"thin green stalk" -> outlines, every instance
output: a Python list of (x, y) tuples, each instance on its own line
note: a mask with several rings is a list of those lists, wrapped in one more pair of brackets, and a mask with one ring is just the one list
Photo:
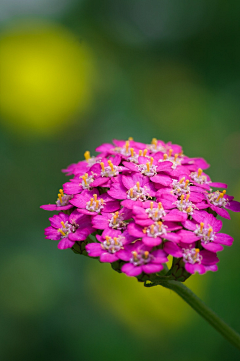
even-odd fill
[(240, 350), (240, 335), (229, 326), (222, 320), (199, 298), (186, 286), (182, 282), (176, 281), (162, 280), (160, 284), (164, 287), (172, 290), (175, 292), (193, 308), (197, 312), (208, 322), (231, 343)]

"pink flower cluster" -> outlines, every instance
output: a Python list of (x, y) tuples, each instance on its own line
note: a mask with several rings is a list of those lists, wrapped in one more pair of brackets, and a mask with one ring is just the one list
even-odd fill
[(217, 215), (230, 219), (228, 209), (236, 212), (240, 212), (240, 203), (233, 200), (234, 197), (227, 195), (225, 190), (214, 190), (211, 188), (227, 188), (226, 184), (212, 182), (209, 176), (203, 171), (210, 166), (203, 158), (190, 158), (183, 154), (181, 146), (161, 141), (154, 138), (150, 144), (139, 143), (130, 138), (126, 141), (114, 139), (113, 144), (103, 144), (95, 150), (101, 154), (91, 157), (88, 151), (84, 154), (85, 160), (69, 166), (64, 172), (74, 177), (60, 190), (55, 204), (44, 205), (40, 208), (61, 212), (49, 218), (51, 226), (45, 229), (46, 239), (59, 240), (58, 249), (72, 248), (76, 242), (87, 240), (86, 249), (90, 257), (99, 257), (100, 261), (112, 263), (121, 260), (121, 271), (130, 276), (138, 276), (142, 274), (154, 274), (162, 271), (169, 255), (182, 260), (186, 271), (191, 274), (197, 272), (202, 274), (209, 270), (216, 271), (218, 261), (217, 252), (222, 251), (224, 245), (231, 246), (234, 238), (221, 232), (222, 221), (217, 219)]

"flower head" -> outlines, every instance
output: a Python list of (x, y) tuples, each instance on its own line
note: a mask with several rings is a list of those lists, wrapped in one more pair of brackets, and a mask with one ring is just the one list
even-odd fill
[[(96, 148), (99, 155), (91, 156), (89, 150), (84, 153), (85, 159), (62, 170), (73, 178), (60, 189), (56, 203), (42, 206), (42, 209), (60, 211), (57, 215), (50, 217), (50, 226), (45, 229), (46, 238), (59, 241), (58, 248), (74, 248), (84, 240), (85, 253), (90, 257), (98, 258), (101, 262), (111, 263), (113, 268), (130, 276), (134, 276), (141, 280), (164, 276), (169, 254), (174, 257), (172, 268), (168, 273), (176, 280), (174, 264), (183, 268), (181, 274), (189, 275), (197, 272), (202, 274), (209, 270), (216, 271), (218, 261), (217, 252), (222, 251), (224, 246), (231, 246), (234, 238), (224, 233), (220, 233), (222, 222), (217, 216), (229, 218), (228, 209), (240, 213), (240, 203), (234, 200), (232, 196), (226, 195), (227, 184), (212, 182), (210, 178), (204, 171), (210, 165), (202, 158), (190, 158), (184, 155), (181, 146), (153, 138), (151, 144), (139, 143), (130, 138), (126, 140), (115, 140), (111, 143), (105, 143)], [(225, 189), (212, 191), (212, 187)]]

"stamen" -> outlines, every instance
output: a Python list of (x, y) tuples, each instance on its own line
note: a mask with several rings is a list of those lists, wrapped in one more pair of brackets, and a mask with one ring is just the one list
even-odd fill
[(208, 237), (210, 237), (212, 231), (213, 231), (211, 227), (210, 227), (208, 231)]
[(111, 237), (107, 236), (105, 238), (108, 246), (109, 245), (112, 243), (110, 241)]
[(186, 201), (188, 201), (190, 197), (190, 194), (187, 194), (186, 197)]
[(140, 190), (140, 183), (138, 182), (136, 183), (137, 189), (139, 192)]
[(222, 199), (224, 194), (224, 193), (220, 193), (216, 201), (219, 201), (221, 197)]
[(125, 145), (126, 151), (127, 153), (129, 149), (129, 141), (126, 141)]
[(139, 156), (142, 156), (143, 153), (142, 150), (139, 150)]
[(108, 163), (112, 171), (113, 172), (114, 172), (114, 168), (112, 163), (109, 159), (108, 162)]
[(58, 229), (58, 230), (62, 235), (63, 236), (67, 235), (63, 232), (63, 230), (62, 229)]
[(200, 177), (202, 173), (202, 169), (200, 167), (198, 170), (198, 177)]
[(159, 228), (158, 226), (159, 230), (160, 232), (162, 227), (162, 222), (158, 222)]
[(169, 152), (169, 157), (171, 157), (173, 150), (174, 149), (170, 149)]
[(60, 201), (61, 204), (62, 202), (62, 196), (59, 192), (58, 197)]
[(135, 149), (131, 148), (130, 147), (131, 157), (134, 157), (134, 150)]
[(143, 233), (146, 234), (147, 232), (147, 228), (146, 226), (143, 230)]
[(150, 231), (153, 236), (154, 234), (154, 225), (151, 225), (150, 227)]
[(130, 197), (133, 198), (133, 188), (131, 188), (130, 191)]
[(181, 197), (181, 205), (183, 202), (184, 198), (184, 194), (182, 194)]
[(202, 221), (200, 224), (200, 232), (204, 231), (203, 230), (204, 224)]
[(158, 211), (156, 210), (155, 214), (155, 218), (157, 218), (158, 215)]
[(144, 257), (147, 258), (148, 258), (149, 254), (149, 252), (147, 251), (144, 252)]
[(151, 167), (153, 164), (153, 160), (154, 160), (152, 156), (150, 159), (150, 163)]
[(178, 157), (178, 156), (177, 152), (174, 156), (174, 161), (176, 161)]
[(145, 157), (147, 153), (147, 149), (144, 149), (143, 154), (144, 158)]
[(85, 185), (87, 185), (87, 181), (85, 176), (82, 176), (82, 178), (84, 181)]
[(185, 177), (182, 177), (179, 182), (181, 185), (185, 179)]
[(195, 250), (195, 254), (199, 253), (200, 251), (200, 249), (196, 248)]
[(148, 162), (146, 163), (147, 169), (147, 171), (150, 172), (150, 163)]
[(90, 206), (94, 205), (93, 204), (93, 198), (91, 198), (90, 201)]
[(113, 220), (113, 221), (114, 226), (117, 222), (117, 215), (114, 215)]
[(156, 138), (152, 138), (152, 140), (151, 144), (157, 145), (157, 139)]
[(133, 137), (129, 137), (128, 139), (129, 141), (133, 141)]
[(115, 237), (113, 238), (115, 245), (118, 245), (117, 237)]
[(104, 163), (102, 162), (100, 163), (102, 170), (103, 172), (105, 170)]
[(164, 160), (167, 160), (168, 156), (167, 154), (164, 154), (163, 157)]
[(132, 253), (134, 261), (135, 261), (139, 260), (137, 258), (137, 253), (138, 252), (134, 251)]
[(99, 206), (99, 200), (96, 200), (96, 207), (98, 210)]
[(87, 150), (84, 154), (85, 159), (88, 160), (90, 159), (90, 152), (88, 151)]
[(97, 199), (97, 194), (93, 194), (94, 200), (96, 203)]
[(65, 223), (62, 221), (61, 220), (61, 224), (63, 228), (67, 228), (65, 226)]
[(102, 205), (104, 202), (104, 201), (101, 197), (100, 201)]
[(150, 208), (152, 211), (153, 207), (153, 202), (150, 202)]
[(162, 203), (160, 201), (158, 204), (158, 209), (160, 210), (162, 207)]
[(226, 191), (227, 190), (223, 190), (222, 192), (224, 196), (226, 192)]
[(188, 213), (190, 213), (192, 209), (191, 207), (188, 207), (186, 211)]
[(185, 187), (186, 189), (189, 183), (189, 180), (186, 180), (185, 185)]
[[(64, 194), (63, 189), (59, 189), (59, 192), (63, 198)], [(226, 192), (226, 191), (225, 190), (225, 192)]]

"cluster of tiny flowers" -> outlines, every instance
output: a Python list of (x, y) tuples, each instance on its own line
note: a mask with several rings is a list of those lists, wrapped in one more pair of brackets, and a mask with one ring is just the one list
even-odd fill
[(99, 258), (100, 262), (112, 262), (121, 261), (121, 271), (129, 276), (138, 276), (142, 274), (156, 274), (162, 271), (170, 255), (180, 260), (189, 274), (199, 273), (204, 274), (207, 270), (216, 271), (218, 261), (217, 252), (222, 251), (224, 246), (231, 246), (234, 238), (221, 232), (222, 221), (216, 218), (219, 216), (230, 219), (228, 210), (240, 212), (240, 203), (233, 200), (234, 197), (226, 194), (227, 185), (223, 183), (214, 183), (204, 171), (210, 165), (202, 158), (190, 158), (183, 154), (181, 146), (161, 141), (154, 138), (150, 144), (139, 143), (130, 138), (126, 140), (113, 140), (113, 144), (103, 144), (95, 150), (100, 154), (92, 157), (86, 150), (84, 160), (70, 166), (62, 172), (73, 177), (59, 191), (57, 203), (40, 206), (46, 210), (59, 212), (49, 219), (51, 225), (45, 229), (46, 238), (59, 241), (58, 249), (74, 248), (75, 242), (86, 241), (85, 248), (89, 257)]

